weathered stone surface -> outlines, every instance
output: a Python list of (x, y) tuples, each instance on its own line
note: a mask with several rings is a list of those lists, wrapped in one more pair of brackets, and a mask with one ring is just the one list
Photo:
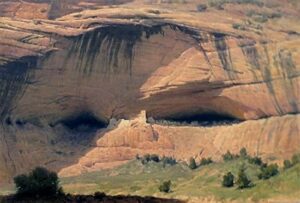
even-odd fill
[(137, 154), (141, 155), (155, 153), (161, 156), (172, 156), (178, 159), (188, 161), (190, 157), (195, 157), (200, 160), (202, 158), (211, 157), (215, 160), (220, 160), (222, 155), (229, 150), (234, 153), (238, 153), (241, 148), (245, 147), (250, 155), (263, 157), (263, 159), (268, 161), (281, 160), (292, 155), (294, 152), (299, 150), (299, 127), (300, 117), (297, 115), (287, 115), (287, 116), (264, 119), (257, 121), (246, 121), (242, 123), (225, 126), (203, 127), (171, 126), (152, 125), (147, 123), (140, 118), (135, 119), (131, 121), (123, 120), (112, 129), (107, 132), (102, 132), (98, 134), (99, 138), (95, 147), (79, 159), (77, 163), (60, 171), (60, 176), (70, 176), (101, 169), (113, 167), (135, 158)]
[[(116, 166), (133, 158), (136, 154), (155, 153), (175, 156), (184, 160), (192, 156), (211, 156), (217, 160), (227, 149), (235, 152), (246, 146), (250, 153), (260, 155), (267, 159), (274, 156), (280, 160), (299, 150), (299, 102), (300, 46), (299, 36), (290, 37), (284, 32), (278, 32), (268, 28), (265, 32), (273, 40), (261, 41), (260, 35), (235, 31), (222, 21), (216, 29), (210, 18), (206, 20), (203, 16), (172, 13), (163, 11), (158, 15), (148, 8), (137, 10), (126, 8), (106, 8), (67, 15), (57, 20), (20, 20), (2, 17), (0, 31), (0, 118), (1, 122), (0, 141), (0, 180), (6, 181), (15, 174), (26, 171), (37, 165), (45, 165), (60, 172), (61, 175), (74, 175), (87, 171)], [(176, 119), (185, 118), (213, 113), (214, 117), (227, 116), (245, 122), (229, 125), (205, 127), (171, 127), (147, 124), (145, 120), (150, 117), (157, 119)], [(104, 126), (113, 118), (117, 119), (106, 128), (85, 132), (86, 125), (92, 120)], [(70, 129), (70, 125), (79, 125), (74, 129)], [(138, 116), (141, 112), (145, 112), (143, 116)]]

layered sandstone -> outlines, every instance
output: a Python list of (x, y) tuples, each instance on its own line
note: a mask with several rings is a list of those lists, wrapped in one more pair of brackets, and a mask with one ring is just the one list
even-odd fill
[[(211, 156), (215, 159), (219, 159), (221, 154), (228, 150), (235, 152), (245, 146), (250, 153), (262, 156), (266, 159), (284, 159), (299, 150), (299, 102), (300, 46), (299, 36), (267, 29), (264, 35), (275, 36), (272, 40), (253, 33), (236, 32), (222, 21), (217, 28), (201, 15), (176, 15), (164, 10), (159, 12), (148, 8), (136, 10), (128, 8), (103, 8), (98, 10), (86, 11), (65, 16), (57, 20), (21, 20), (1, 17), (0, 38), (0, 118), (2, 122), (0, 134), (1, 155), (0, 160), (0, 176), (2, 180), (7, 180), (15, 174), (26, 171), (37, 165), (43, 165), (61, 172), (60, 175), (75, 175), (83, 172), (116, 166), (134, 158), (136, 154), (155, 153), (174, 156), (184, 160), (192, 156), (202, 157)], [(165, 120), (184, 119), (209, 114), (216, 118), (226, 116), (241, 121), (237, 124), (202, 126), (167, 126), (146, 123), (146, 119), (151, 117)], [(94, 129), (88, 132), (83, 129), (92, 124)]]

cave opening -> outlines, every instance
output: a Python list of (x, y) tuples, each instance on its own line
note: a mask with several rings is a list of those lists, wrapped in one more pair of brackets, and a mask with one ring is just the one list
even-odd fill
[(74, 132), (84, 133), (85, 132), (94, 132), (102, 128), (106, 128), (108, 124), (102, 120), (96, 117), (93, 113), (89, 112), (81, 112), (83, 113), (75, 114), (63, 119), (58, 122), (68, 129)]
[(148, 123), (152, 123), (164, 125), (188, 126), (209, 126), (224, 125), (228, 125), (235, 124), (241, 122), (241, 120), (229, 115), (212, 112), (208, 112), (208, 113), (195, 114), (177, 115), (167, 117), (163, 118), (155, 118), (151, 117), (147, 119)]

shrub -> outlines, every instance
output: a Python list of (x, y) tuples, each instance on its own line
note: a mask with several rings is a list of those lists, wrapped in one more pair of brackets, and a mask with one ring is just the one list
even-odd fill
[(275, 12), (268, 15), (270, 16), (267, 17), (272, 18), (281, 18), (282, 16), (283, 15), (279, 12)]
[(245, 170), (246, 172), (246, 168), (243, 166), (242, 166), (239, 171), (238, 176), (237, 182), (236, 182), (238, 186), (239, 189), (248, 188), (252, 186), (252, 182), (251, 181), (247, 176)]
[(284, 160), (284, 163), (283, 161), (284, 168), (285, 170), (292, 167), (293, 166), (291, 161), (289, 160)]
[(207, 10), (207, 5), (205, 4), (198, 4), (197, 6), (197, 10), (198, 12), (202, 12)]
[(195, 160), (192, 156), (192, 158), (190, 158), (189, 164), (189, 168), (193, 170), (197, 168), (197, 165)]
[(150, 154), (146, 154), (142, 157), (140, 157), (141, 162), (143, 165), (148, 163), (150, 160)]
[(145, 154), (143, 157), (144, 160), (148, 162), (150, 161), (150, 154)]
[(300, 163), (300, 153), (296, 154), (295, 153), (292, 157), (292, 164), (295, 165), (299, 163)]
[(245, 147), (244, 147), (240, 150), (239, 154), (240, 152), (240, 157), (245, 158), (247, 158), (248, 154), (247, 155), (247, 151)]
[(257, 16), (253, 16), (253, 20), (259, 23), (264, 23), (268, 21), (268, 17), (265, 15), (255, 15)]
[(226, 153), (222, 155), (224, 161), (229, 161), (237, 158), (240, 156), (232, 154), (230, 151), (227, 151)]
[(246, 27), (244, 25), (237, 23), (233, 23), (232, 26), (234, 29), (241, 30), (246, 30)]
[(136, 158), (138, 160), (140, 160), (143, 165), (144, 165), (152, 161), (158, 163), (158, 162), (162, 162), (164, 166), (168, 164), (170, 165), (174, 165), (178, 163), (177, 162), (176, 159), (172, 157), (168, 157), (164, 156), (161, 158), (156, 154), (146, 154), (142, 157), (141, 157), (137, 155)]
[(225, 187), (232, 187), (234, 184), (234, 177), (232, 173), (230, 172), (227, 173), (227, 174), (223, 176), (222, 186), (223, 185)]
[(106, 194), (102, 192), (95, 192), (94, 195), (94, 199), (98, 200), (102, 200), (105, 196), (106, 198)]
[(271, 165), (263, 166), (261, 168), (261, 172), (258, 176), (259, 179), (268, 179), (272, 177), (273, 176), (277, 175), (279, 173), (278, 166), (277, 164), (269, 164)]
[(173, 165), (177, 164), (176, 158), (175, 160), (173, 157), (167, 157), (163, 156), (161, 159), (161, 161), (162, 161), (164, 166), (168, 164), (172, 166)]
[(59, 180), (57, 175), (55, 172), (51, 172), (46, 169), (41, 167), (37, 167), (28, 175), (23, 174), (15, 177), (14, 180), (17, 190), (17, 196), (22, 197), (54, 197), (63, 194), (62, 189), (59, 185)]
[(165, 181), (159, 186), (159, 190), (160, 192), (169, 193), (171, 189), (171, 181), (169, 180), (170, 181)]
[(156, 154), (151, 154), (150, 156), (150, 160), (155, 162), (159, 162), (160, 160), (158, 155)]
[(264, 3), (262, 1), (258, 0), (209, 0), (209, 6), (214, 7), (222, 6), (222, 5), (230, 3), (243, 4), (251, 4), (255, 5), (260, 6), (260, 7), (264, 5)]
[(213, 163), (213, 162), (211, 158), (207, 158), (206, 160), (206, 158), (202, 158), (200, 162), (200, 164), (201, 166), (206, 165)]
[(254, 157), (250, 157), (248, 158), (248, 162), (251, 164), (256, 164), (254, 165), (262, 166), (263, 164), (263, 162), (261, 158), (256, 156)]

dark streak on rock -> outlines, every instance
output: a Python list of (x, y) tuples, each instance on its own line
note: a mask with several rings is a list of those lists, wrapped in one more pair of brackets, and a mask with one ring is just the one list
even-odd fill
[(65, 66), (69, 57), (76, 55), (77, 61), (75, 67), (78, 71), (86, 75), (90, 75), (95, 67), (97, 67), (97, 71), (104, 73), (114, 73), (112, 74), (127, 73), (132, 74), (132, 61), (134, 57), (134, 47), (137, 42), (141, 41), (144, 36), (147, 39), (153, 35), (160, 34), (164, 36), (163, 28), (168, 27), (175, 31), (180, 31), (190, 36), (195, 40), (199, 42), (201, 39), (199, 32), (191, 28), (186, 27), (174, 24), (162, 23), (162, 24), (150, 26), (140, 25), (132, 25), (116, 24), (108, 25), (97, 28), (94, 30), (75, 37), (69, 37), (73, 42), (65, 62)]
[(1, 66), (0, 67), (0, 122), (4, 122), (5, 118), (11, 111), (14, 107), (16, 103), (22, 96), (28, 84), (32, 83), (31, 81), (34, 75), (33, 69), (37, 67), (37, 57), (23, 57), (14, 61)]
[(268, 89), (269, 93), (273, 99), (274, 103), (275, 104), (273, 104), (276, 110), (276, 111), (279, 115), (283, 115), (284, 114), (283, 110), (282, 110), (278, 100), (276, 94), (275, 90), (273, 86), (273, 81), (272, 76), (270, 70), (270, 60), (268, 50), (266, 46), (262, 46), (264, 47), (265, 57), (267, 59), (266, 64), (265, 66), (260, 66), (260, 68), (263, 79), (265, 82)]
[(224, 70), (226, 71), (230, 79), (233, 80), (235, 77), (234, 69), (233, 69), (231, 57), (230, 52), (226, 43), (226, 35), (222, 33), (213, 33), (213, 37), (214, 37), (212, 40), (218, 53), (218, 55)]
[(289, 78), (291, 77), (297, 72), (296, 67), (293, 61), (292, 55), (289, 51), (285, 50), (279, 50), (277, 59), (278, 57), (279, 62), (278, 64), (280, 65), (283, 75), (284, 81), (283, 79), (283, 84), (287, 98), (288, 101), (291, 107), (293, 113), (298, 112), (299, 112), (296, 96), (294, 93), (295, 92), (294, 87), (292, 82)]
[[(75, 68), (79, 71), (85, 74), (89, 75), (93, 72), (93, 68), (98, 65), (101, 66), (101, 72), (106, 73), (119, 73), (126, 72), (131, 74), (131, 70), (132, 62), (134, 55), (134, 47), (137, 42), (144, 36), (148, 38), (152, 35), (162, 33), (162, 27), (160, 26), (149, 27), (138, 25), (113, 25), (109, 26), (101, 27), (95, 30), (76, 37), (71, 38), (74, 42), (69, 52), (69, 58), (72, 54), (76, 54), (78, 57), (78, 61)], [(94, 64), (99, 61), (102, 64)]]
[(242, 45), (240, 46), (242, 50), (243, 54), (246, 58), (248, 63), (250, 64), (252, 68), (257, 69), (261, 68), (260, 67), (259, 58), (260, 58), (258, 54), (258, 52), (255, 46), (255, 44), (253, 45), (248, 45), (244, 46)]

